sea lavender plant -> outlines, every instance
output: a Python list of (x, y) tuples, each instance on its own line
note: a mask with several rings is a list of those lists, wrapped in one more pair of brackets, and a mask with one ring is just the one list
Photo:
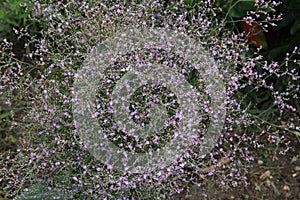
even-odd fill
[[(78, 199), (166, 199), (194, 185), (201, 186), (202, 180), (213, 175), (218, 176), (218, 182), (225, 187), (236, 187), (242, 182), (247, 184), (247, 170), (254, 159), (251, 152), (263, 146), (259, 138), (267, 136), (270, 143), (289, 145), (284, 136), (287, 132), (300, 132), (298, 104), (292, 103), (299, 97), (299, 70), (288, 67), (290, 61), (299, 64), (299, 60), (294, 60), (293, 56), (299, 54), (298, 49), (287, 55), (286, 63), (266, 62), (259, 53), (260, 49), (251, 54), (243, 33), (235, 32), (229, 29), (227, 17), (222, 17), (222, 9), (210, 1), (203, 1), (190, 6), (184, 1), (172, 1), (166, 4), (158, 0), (146, 1), (82, 1), (34, 0), (31, 15), (32, 19), (44, 25), (38, 37), (33, 37), (25, 45), (35, 47), (24, 55), (28, 63), (16, 59), (12, 52), (12, 44), (6, 40), (1, 41), (1, 72), (0, 93), (6, 105), (13, 107), (13, 102), (17, 101), (15, 90), (23, 96), (24, 104), (25, 110), (22, 114), (22, 123), (14, 123), (10, 126), (22, 127), (24, 134), (22, 143), (14, 155), (3, 154), (0, 164), (0, 185), (10, 198), (23, 194), (18, 198), (23, 199), (28, 195), (35, 196), (41, 191), (32, 189), (32, 185), (40, 184), (38, 188), (46, 194), (54, 192), (58, 198)], [(208, 52), (218, 64), (220, 73), (219, 79), (223, 81), (226, 88), (226, 115), (224, 127), (221, 135), (213, 150), (204, 157), (197, 153), (197, 142), (173, 163), (157, 171), (138, 174), (116, 170), (113, 166), (106, 165), (95, 158), (89, 150), (88, 146), (80, 139), (80, 135), (74, 126), (72, 108), (74, 89), (74, 81), (78, 71), (95, 46), (118, 33), (125, 31), (130, 27), (139, 28), (162, 27), (178, 31), (192, 38)], [(158, 61), (164, 63), (174, 64), (184, 68), (189, 62), (164, 50), (144, 49), (119, 58), (112, 63), (110, 74), (106, 82), (101, 82), (99, 86), (97, 115), (100, 123), (108, 127), (111, 139), (118, 144), (144, 151), (157, 141), (163, 143), (168, 141), (172, 134), (168, 132), (160, 137), (154, 137), (149, 141), (142, 140), (132, 144), (132, 139), (111, 130), (116, 125), (110, 122), (109, 112), (105, 111), (107, 98), (115, 84), (127, 71), (122, 71), (123, 66), (129, 67), (140, 62)], [(129, 111), (137, 124), (141, 125), (149, 123), (151, 102), (163, 101), (170, 106), (166, 109), (176, 125), (176, 110), (178, 103), (169, 89), (152, 85), (146, 85), (135, 92)], [(248, 23), (255, 21), (265, 28), (281, 18), (273, 13), (276, 2), (255, 0), (255, 11), (248, 12), (243, 19)], [(193, 70), (187, 70), (185, 77), (203, 92), (205, 87), (199, 80), (199, 74)], [(264, 91), (269, 96), (271, 104), (265, 104), (261, 101), (253, 99), (253, 95)], [(272, 79), (283, 78), (289, 80), (286, 86), (280, 90), (274, 85)], [(281, 125), (271, 121), (275, 116), (280, 118)], [(26, 28), (15, 29), (20, 34), (26, 34)], [(208, 117), (203, 121), (208, 123), (210, 119), (204, 112), (201, 117)], [(205, 123), (199, 128), (205, 131)], [(144, 101), (141, 96), (149, 98)], [(12, 114), (11, 121), (16, 120)]]

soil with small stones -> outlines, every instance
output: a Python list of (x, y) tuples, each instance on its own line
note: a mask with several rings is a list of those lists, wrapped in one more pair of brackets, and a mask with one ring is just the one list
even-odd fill
[(235, 188), (224, 188), (214, 182), (214, 177), (210, 177), (204, 180), (202, 186), (200, 187), (195, 186), (190, 188), (189, 192), (185, 191), (175, 197), (174, 199), (191, 200), (207, 199), (208, 200), (228, 200), (232, 199), (237, 200), (242, 200), (246, 199), (255, 200), (300, 200), (300, 146), (299, 137), (293, 135), (289, 135), (290, 144), (291, 150), (284, 155), (279, 155), (274, 152), (275, 147), (274, 148), (262, 149), (256, 152), (255, 159), (255, 163), (253, 167), (249, 169), (248, 178), (249, 185), (246, 186), (240, 185)]

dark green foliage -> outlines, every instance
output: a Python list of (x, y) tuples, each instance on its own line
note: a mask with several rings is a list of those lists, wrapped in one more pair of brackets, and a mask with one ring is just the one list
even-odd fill
[(0, 4), (0, 32), (4, 31), (8, 32), (10, 31), (12, 27), (20, 27), (25, 26), (28, 22), (30, 14), (30, 9), (32, 5), (31, 1), (27, 0), (6, 0), (1, 3)]
[(276, 27), (272, 27), (267, 34), (267, 38), (270, 49), (266, 52), (264, 54), (267, 60), (275, 60), (279, 61), (285, 59), (285, 53), (293, 51), (294, 47), (300, 45), (300, 0), (283, 0), (281, 5), (278, 7), (276, 12), (282, 13), (282, 20), (278, 22)]

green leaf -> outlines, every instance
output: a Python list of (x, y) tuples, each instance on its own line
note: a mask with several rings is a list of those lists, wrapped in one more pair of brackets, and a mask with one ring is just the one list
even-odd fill
[(228, 12), (230, 12), (227, 14), (231, 17), (236, 18), (241, 18), (245, 16), (246, 16), (247, 11), (254, 10), (255, 8), (254, 4), (255, 4), (254, 0), (240, 0), (238, 1), (232, 5)]
[(268, 52), (266, 56), (267, 60), (273, 60), (275, 58), (279, 55), (287, 51), (289, 47), (289, 44), (286, 44), (288, 45), (281, 46), (274, 48), (269, 51)]
[[(6, 24), (1, 24), (0, 25), (0, 32), (9, 30), (10, 27)], [(1, 20), (0, 22), (1, 23)]]
[(188, 6), (192, 6), (194, 4), (194, 0), (184, 0), (184, 4)]
[(25, 108), (16, 108), (18, 109), (11, 110), (7, 112), (0, 114), (0, 119), (6, 118), (7, 117), (13, 114), (14, 113), (16, 113), (24, 109)]
[(297, 18), (292, 26), (290, 30), (290, 34), (293, 35), (299, 31), (300, 31), (300, 18)]
[(300, 132), (298, 131), (292, 131), (294, 134), (300, 137)]
[(6, 112), (2, 114), (0, 114), (0, 119), (6, 118), (7, 117), (11, 115), (12, 113), (12, 111), (7, 111), (9, 112)]
[(6, 140), (10, 142), (15, 143), (17, 142), (17, 140), (13, 135), (9, 135), (9, 136), (5, 138)]
[(278, 22), (277, 27), (275, 27), (275, 30), (279, 31), (280, 29), (285, 28), (286, 28), (286, 26), (290, 25), (294, 20), (294, 15), (291, 11), (291, 13), (286, 14), (284, 18)]
[(58, 197), (61, 199), (63, 199), (63, 194), (60, 193), (60, 192), (53, 190), (48, 190), (46, 185), (45, 185), (41, 183), (37, 183), (28, 188), (28, 191), (22, 194), (15, 198), (15, 200), (33, 200), (31, 199), (40, 200), (44, 200), (53, 199), (53, 197)]
[(255, 187), (256, 192), (257, 191), (261, 191), (261, 187), (260, 186), (256, 184)]
[(7, 18), (6, 17), (5, 22), (14, 26), (19, 26), (19, 25), (16, 21), (15, 19), (11, 18)]

